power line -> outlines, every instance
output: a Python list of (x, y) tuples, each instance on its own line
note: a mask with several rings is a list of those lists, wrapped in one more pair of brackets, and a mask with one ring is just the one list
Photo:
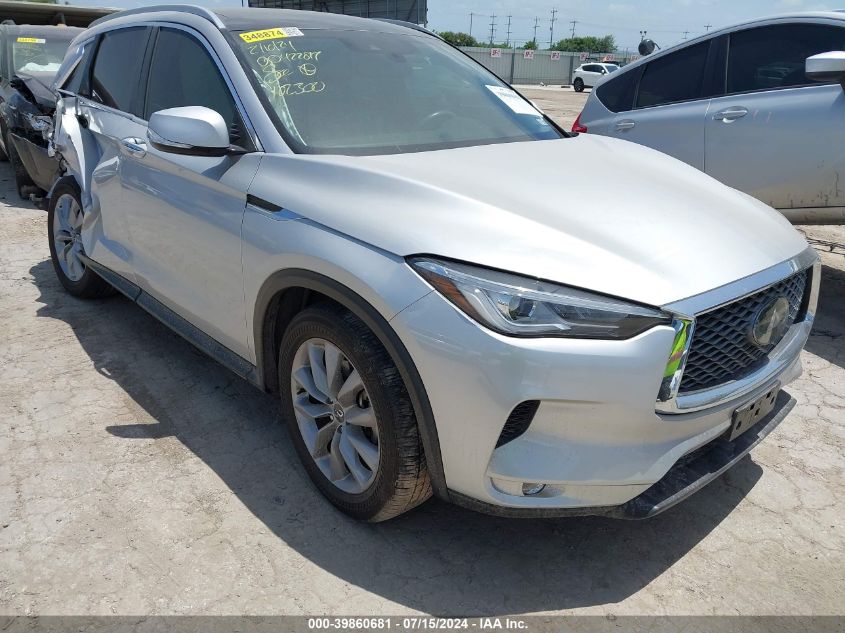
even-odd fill
[(556, 20), (556, 13), (559, 11), (556, 9), (552, 9), (551, 12), (550, 33), (549, 48), (551, 49), (553, 45), (554, 29), (554, 24)]

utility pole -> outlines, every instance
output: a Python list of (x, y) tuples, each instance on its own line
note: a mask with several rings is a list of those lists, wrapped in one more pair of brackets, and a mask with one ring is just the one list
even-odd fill
[(538, 44), (537, 37), (537, 32), (539, 24), (540, 19), (539, 17), (535, 17), (534, 31), (534, 35), (533, 39), (535, 46)]
[(705, 25), (706, 30), (708, 33), (711, 27), (712, 29), (712, 25), (711, 24), (706, 24), (708, 25)]
[(471, 12), (469, 15), (470, 15), (470, 20), (469, 35), (472, 36), (473, 25), (473, 21), (474, 13)]
[(689, 31), (684, 31), (683, 34), (683, 38), (684, 40), (688, 39)]
[(506, 45), (510, 45), (511, 23), (512, 16), (508, 14), (507, 30), (506, 41)]
[(490, 34), (490, 42), (491, 46), (494, 42), (495, 28), (495, 20), (496, 16), (494, 12), (491, 16), (491, 20), (490, 27), (491, 27)]
[(553, 45), (554, 24), (556, 20), (556, 13), (559, 11), (556, 9), (552, 9), (551, 12), (550, 30), (550, 34), (549, 49), (551, 49)]
[(569, 23), (572, 24), (571, 35), (571, 36), (574, 40), (575, 35), (576, 25), (578, 21), (577, 20), (573, 20)]

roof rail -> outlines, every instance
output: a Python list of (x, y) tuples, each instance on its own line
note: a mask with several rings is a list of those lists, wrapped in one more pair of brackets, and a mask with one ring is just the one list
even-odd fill
[(124, 16), (167, 11), (187, 13), (201, 17), (211, 22), (218, 28), (224, 28), (224, 24), (215, 13), (204, 7), (195, 5), (179, 4), (172, 4), (170, 5), (154, 5), (126, 10), (99, 18), (91, 23), (91, 27), (98, 25), (116, 18), (124, 17)]
[(394, 19), (382, 18), (373, 18), (374, 20), (389, 23), (422, 32), (440, 39), (442, 39), (438, 34), (422, 26), (412, 22)]

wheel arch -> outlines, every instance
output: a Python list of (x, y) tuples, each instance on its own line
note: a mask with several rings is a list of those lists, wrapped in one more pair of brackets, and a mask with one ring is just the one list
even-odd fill
[(49, 205), (55, 191), (60, 185), (67, 184), (76, 187), (77, 191), (81, 191), (81, 186), (77, 179), (72, 174), (66, 174), (56, 179), (45, 196), (45, 204), (49, 209)]
[(272, 274), (264, 283), (258, 293), (254, 310), (253, 333), (259, 386), (271, 393), (278, 393), (278, 353), (282, 335), (294, 316), (306, 307), (320, 300), (329, 300), (349, 310), (359, 318), (373, 331), (396, 365), (409, 391), (416, 416), (434, 494), (443, 499), (448, 499), (438, 437), (432, 409), (423, 383), (412, 358), (399, 337), (388, 322), (370, 302), (346, 286), (324, 275), (304, 269), (285, 269)]

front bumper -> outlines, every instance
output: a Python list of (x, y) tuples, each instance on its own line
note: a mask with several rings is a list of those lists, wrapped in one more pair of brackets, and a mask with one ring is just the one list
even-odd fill
[[(811, 328), (812, 319), (793, 326), (791, 355), (761, 383), (705, 409), (671, 414), (656, 413), (655, 405), (675, 333), (670, 326), (657, 327), (626, 341), (597, 341), (566, 339), (521, 339), (502, 336), (477, 325), (435, 291), (405, 309), (390, 321), (416, 364), (430, 400), (438, 434), (446, 483), (453, 501), (477, 509), (515, 516), (549, 516), (588, 514), (643, 517), (658, 513), (703, 486), (737, 461), (784, 418), (794, 402), (782, 393), (772, 414), (729, 446), (717, 451), (735, 410), (777, 385), (783, 387), (801, 374), (799, 355)], [(540, 402), (532, 422), (525, 433), (497, 448), (497, 442), (510, 412), (523, 401)], [(523, 495), (522, 484), (545, 484), (540, 494)], [(707, 446), (707, 458), (696, 452)]]
[(488, 514), (513, 518), (548, 518), (582, 516), (603, 516), (622, 519), (643, 519), (650, 518), (667, 510), (697, 492), (731, 468), (745, 456), (783, 421), (795, 405), (797, 401), (782, 391), (772, 412), (734, 441), (729, 441), (722, 437), (681, 458), (660, 480), (641, 494), (627, 502), (618, 506), (575, 508), (509, 508), (485, 503), (458, 493), (452, 493), (452, 500), (463, 507)]

